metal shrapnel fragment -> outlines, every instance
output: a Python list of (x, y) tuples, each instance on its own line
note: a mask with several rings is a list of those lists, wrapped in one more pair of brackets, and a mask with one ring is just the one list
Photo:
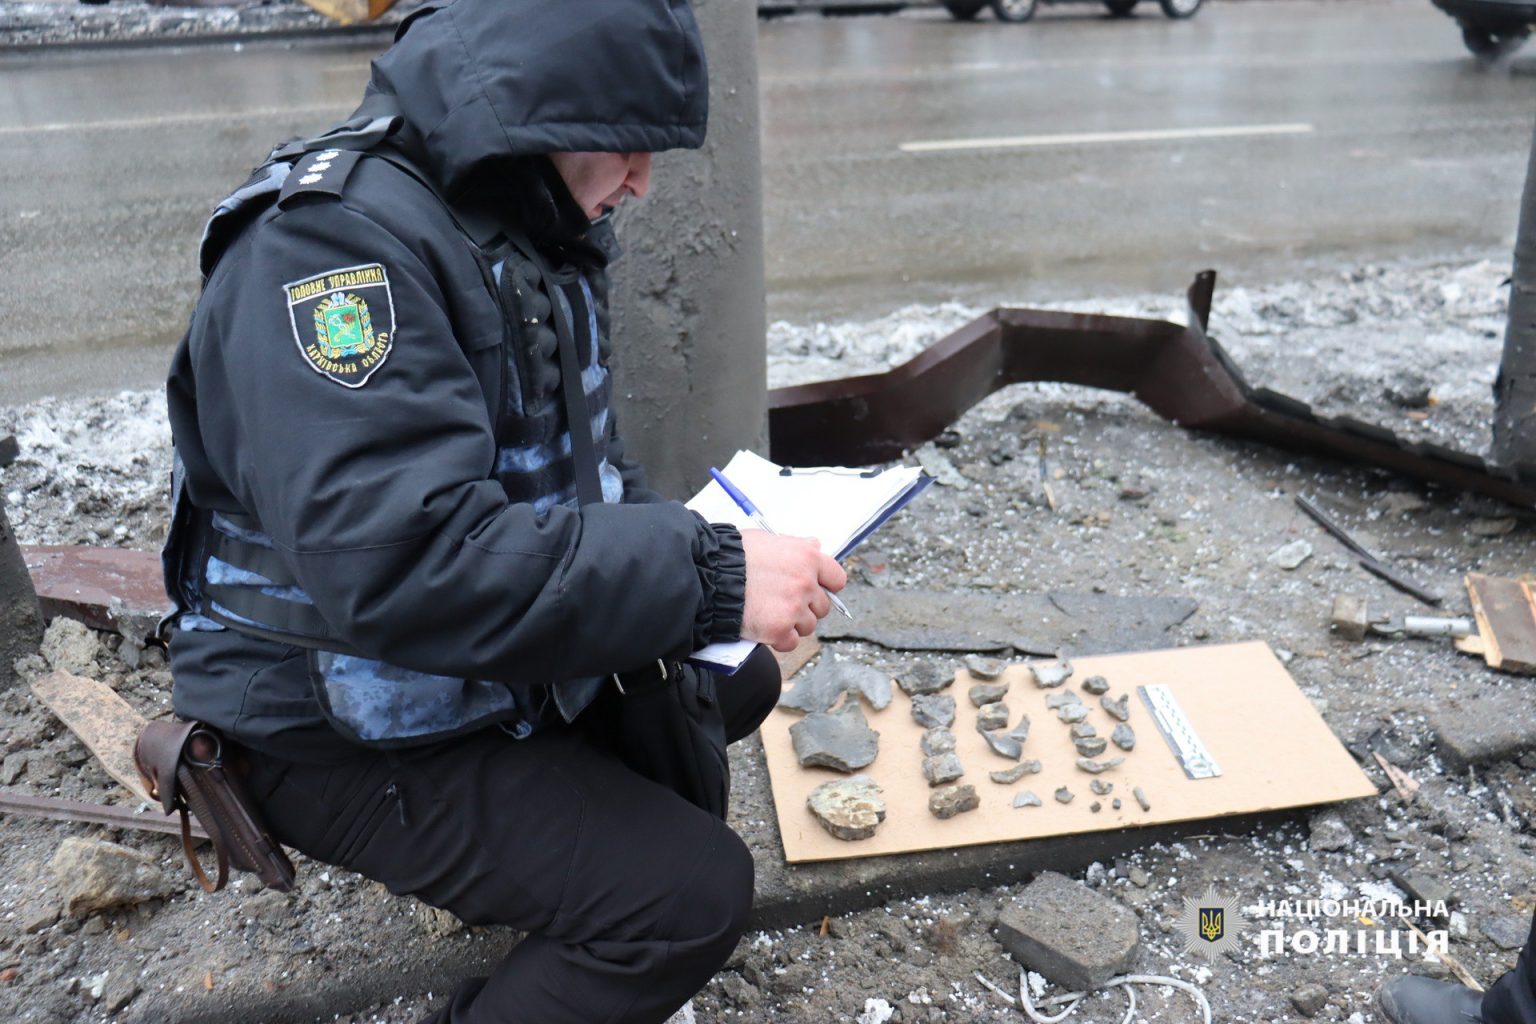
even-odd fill
[(1039, 774), (1043, 768), (1042, 763), (1037, 760), (1026, 760), (1010, 768), (989, 772), (989, 777), (998, 784), (1011, 785), (1027, 774)]
[(1082, 703), (1080, 698), (1074, 690), (1067, 690), (1049, 695), (1045, 698), (1046, 707), (1053, 710), (1058, 710), (1063, 707)]
[(1022, 755), (1022, 743), (1016, 739), (998, 729), (977, 729), (992, 750), (1000, 755), (1013, 760), (1018, 760)]
[(1116, 700), (1106, 695), (1100, 697), (1100, 703), (1107, 714), (1121, 722), (1128, 722), (1130, 713), (1129, 706), (1129, 693)]
[(973, 786), (966, 784), (944, 786), (931, 792), (928, 803), (931, 814), (941, 819), (947, 819), (968, 811), (976, 810), (980, 803), (979, 798)]
[(1030, 732), (1031, 722), (1030, 716), (1026, 712), (1021, 718), (1020, 723), (1006, 734), (1011, 738), (1016, 740), (1021, 744), (1027, 741)]
[(1075, 796), (1067, 786), (1062, 786), (1055, 791), (1054, 798), (1059, 802), (1063, 804), (1070, 804)]
[(1073, 667), (1068, 661), (1035, 665), (1031, 665), (1030, 669), (1037, 686), (1041, 688), (1053, 688), (1061, 685), (1073, 674)]
[(1105, 761), (1099, 762), (1086, 757), (1080, 757), (1075, 763), (1080, 770), (1093, 774), (1099, 774), (1124, 763), (1125, 758), (1121, 757), (1112, 758)]
[(1134, 749), (1136, 739), (1134, 731), (1129, 725), (1121, 723), (1115, 728), (1111, 736), (1111, 740), (1120, 750), (1129, 751)]
[(977, 714), (977, 728), (982, 731), (997, 730), (1003, 729), (1007, 726), (1010, 715), (1010, 711), (1006, 704), (998, 702), (984, 705), (980, 708)]
[(945, 671), (937, 665), (930, 662), (918, 662), (908, 667), (897, 679), (897, 684), (910, 696), (936, 693), (950, 686), (954, 680), (953, 674)]
[(1097, 778), (1090, 781), (1090, 789), (1097, 795), (1108, 795), (1114, 788), (1113, 783), (1107, 783)]
[(1100, 801), (1095, 801), (1090, 804), (1090, 811), (1094, 813), (1098, 813), (1102, 810), (1102, 805)]
[(973, 705), (980, 708), (988, 704), (1001, 701), (1008, 691), (1010, 684), (1006, 682), (999, 683), (982, 683), (971, 686), (968, 692), (968, 696)]
[(826, 659), (799, 677), (794, 687), (780, 698), (779, 705), (790, 709), (811, 713), (828, 711), (844, 693), (857, 693), (862, 695), (876, 711), (889, 707), (892, 697), (891, 679), (883, 672), (872, 667), (854, 662)]
[(1091, 723), (1085, 721), (1076, 723), (1071, 726), (1071, 735), (1074, 740), (1095, 737), (1097, 733), (1096, 727)]
[(925, 728), (947, 727), (953, 724), (956, 712), (956, 702), (952, 696), (944, 694), (922, 694), (911, 697), (911, 713), (914, 721)]
[(1122, 801), (1119, 797), (1112, 799), (1112, 808), (1115, 810), (1120, 810), (1122, 807)]
[(1030, 790), (1024, 790), (1016, 794), (1012, 802), (1013, 808), (1036, 807), (1044, 806), (1040, 797)]
[(1110, 684), (1104, 676), (1088, 676), (1082, 683), (1082, 689), (1086, 692), (1093, 695), (1102, 695), (1107, 693), (1110, 688)]
[(931, 788), (958, 780), (964, 773), (964, 768), (955, 752), (950, 752), (926, 757), (923, 763), (922, 771)]
[(845, 778), (828, 781), (817, 786), (808, 797), (807, 805), (813, 816), (831, 834), (840, 840), (855, 841), (871, 838), (886, 815), (886, 806), (882, 798), (882, 789), (868, 776), (860, 774)]
[(1084, 757), (1097, 757), (1107, 749), (1107, 741), (1101, 737), (1089, 737), (1075, 740), (1074, 744), (1078, 753)]
[(850, 773), (873, 762), (878, 754), (878, 732), (870, 728), (859, 704), (853, 701), (833, 712), (814, 712), (790, 726), (791, 741), (799, 762), (802, 767), (823, 766)]
[(988, 658), (972, 654), (964, 657), (964, 664), (968, 672), (975, 678), (988, 681), (997, 679), (1006, 669), (1006, 663), (998, 659)]
[(1133, 788), (1133, 795), (1143, 811), (1150, 811), (1151, 807), (1144, 790), (1140, 787)]
[(1081, 721), (1089, 714), (1089, 708), (1082, 704), (1070, 704), (1057, 709), (1057, 716), (1062, 723), (1076, 723)]
[(920, 740), (920, 746), (924, 755), (930, 757), (945, 753), (953, 752), (956, 748), (956, 742), (953, 734), (949, 729), (941, 727), (935, 727), (927, 729)]

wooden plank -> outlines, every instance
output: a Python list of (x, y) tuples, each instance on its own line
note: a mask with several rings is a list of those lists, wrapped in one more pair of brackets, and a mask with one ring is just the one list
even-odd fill
[(1536, 673), (1536, 615), (1529, 597), (1529, 588), (1517, 578), (1468, 573), (1466, 583), (1479, 631), (1485, 645), (1485, 659), (1491, 668), (1509, 672)]
[(1486, 653), (1486, 647), (1481, 633), (1467, 636), (1454, 638), (1454, 648), (1463, 653), (1484, 657)]
[[(157, 804), (145, 812), (122, 806), (98, 804), (48, 797), (39, 797), (0, 790), (0, 812), (45, 819), (180, 835), (180, 815), (164, 815)], [(189, 822), (191, 834), (195, 840), (205, 841), (208, 837), (194, 818)]]
[(147, 721), (110, 688), (95, 680), (60, 670), (32, 682), (32, 690), (53, 712), (92, 752), (110, 775), (141, 800), (153, 803), (140, 779), (132, 758), (132, 747)]

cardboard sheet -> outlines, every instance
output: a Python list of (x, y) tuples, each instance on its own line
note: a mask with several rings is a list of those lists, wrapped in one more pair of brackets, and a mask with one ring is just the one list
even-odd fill
[[(812, 788), (841, 774), (827, 768), (800, 768), (793, 753), (788, 729), (801, 715), (779, 707), (763, 725), (762, 735), (786, 858), (791, 863), (891, 854), (1193, 820), (1326, 803), (1375, 795), (1378, 791), (1333, 734), (1265, 643), (1250, 643), (1073, 659), (1074, 674), (1062, 688), (1039, 690), (1023, 662), (1013, 663), (1005, 674), (1011, 729), (1027, 710), (1033, 722), (1023, 758), (1043, 761), (1043, 771), (1007, 786), (992, 782), (987, 773), (1016, 764), (991, 750), (975, 729), (976, 710), (966, 695), (974, 680), (955, 658), (957, 681), (944, 691), (957, 699), (954, 732), (965, 773), (958, 783), (974, 785), (981, 801), (979, 809), (940, 821), (928, 811), (929, 786), (921, 773), (920, 728), (910, 717), (910, 699), (897, 687), (891, 705), (879, 713), (864, 707), (871, 726), (880, 733), (880, 754), (864, 772), (882, 786), (888, 817), (871, 839), (851, 843), (831, 837), (805, 807)], [(1134, 750), (1124, 754), (1111, 744), (1099, 760), (1124, 755), (1127, 762), (1096, 777), (1078, 769), (1070, 731), (1045, 704), (1046, 696), (1072, 687), (1092, 710), (1087, 719), (1106, 740), (1117, 723), (1079, 684), (1093, 674), (1107, 678), (1112, 698), (1130, 694), (1130, 722), (1138, 739)], [(1222, 774), (1215, 778), (1189, 779), (1136, 690), (1137, 685), (1167, 685)], [(1013, 808), (1013, 796), (1028, 788), (1042, 798), (1042, 807)], [(1115, 786), (1108, 796), (1096, 796), (1088, 786), (1095, 777)], [(1057, 803), (1052, 794), (1064, 784), (1076, 795), (1070, 804)], [(1145, 791), (1151, 811), (1143, 811), (1131, 793), (1137, 785)]]

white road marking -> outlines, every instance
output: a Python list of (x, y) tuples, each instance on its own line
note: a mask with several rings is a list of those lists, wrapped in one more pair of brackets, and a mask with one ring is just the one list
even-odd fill
[(48, 123), (33, 125), (0, 126), (0, 136), (37, 133), (55, 133), (81, 131), (139, 129), (205, 123), (230, 122), (335, 113), (349, 111), (356, 106), (351, 101), (339, 103), (212, 112), (204, 112), (133, 119)]
[(1305, 134), (1315, 131), (1313, 125), (1306, 123), (1220, 126), (1200, 128), (1038, 135), (905, 142), (898, 145), (901, 151), (912, 153), (988, 149), (1026, 148), (1158, 141)]

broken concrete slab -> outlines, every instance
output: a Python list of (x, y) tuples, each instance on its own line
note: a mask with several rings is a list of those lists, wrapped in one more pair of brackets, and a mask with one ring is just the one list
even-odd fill
[(1139, 950), (1139, 924), (1136, 914), (1124, 905), (1058, 873), (1047, 871), (1038, 875), (998, 917), (997, 938), (1017, 962), (1070, 991), (1096, 990), (1112, 977), (1132, 969)]
[(953, 724), (956, 714), (956, 703), (954, 697), (944, 694), (918, 694), (911, 698), (911, 713), (914, 721), (926, 728), (947, 728)]
[(881, 788), (867, 775), (855, 775), (848, 778), (832, 780), (818, 785), (807, 798), (807, 805), (815, 819), (834, 837), (847, 841), (856, 841), (871, 838), (887, 815)]
[(851, 773), (872, 763), (878, 754), (878, 732), (870, 728), (859, 703), (846, 704), (834, 712), (814, 712), (790, 726), (791, 740), (799, 763), (804, 767), (821, 766)]
[(1460, 772), (1471, 766), (1514, 759), (1536, 748), (1536, 705), (1522, 691), (1502, 691), (1456, 697), (1431, 709), (1429, 715), (1438, 753), (1449, 769)]
[(831, 616), (820, 624), (821, 639), (863, 640), (892, 649), (1004, 654), (1013, 651), (1024, 654), (1068, 656), (1150, 650), (1168, 646), (1168, 630), (1190, 618), (1198, 604), (1187, 598), (1135, 597), (1057, 592), (1042, 594), (982, 594), (861, 588), (857, 594), (860, 616), (854, 621)]
[(164, 592), (160, 555), (156, 552), (77, 546), (39, 546), (21, 548), (46, 619), (62, 615), (104, 631), (132, 633), (141, 641), (171, 606)]

